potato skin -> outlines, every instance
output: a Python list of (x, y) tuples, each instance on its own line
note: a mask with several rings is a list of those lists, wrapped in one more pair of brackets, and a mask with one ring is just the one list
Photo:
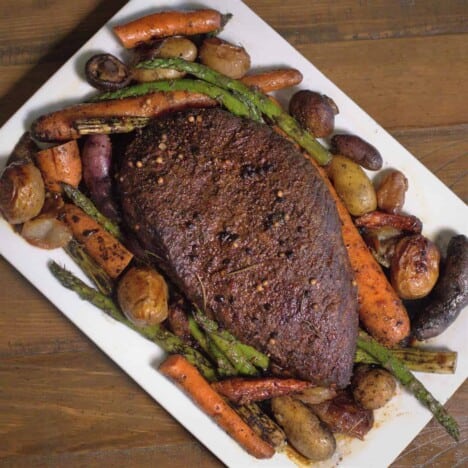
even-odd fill
[(398, 295), (404, 299), (418, 299), (424, 297), (429, 294), (438, 279), (439, 273), (440, 252), (436, 245), (424, 236), (419, 234), (408, 236), (401, 239), (396, 246), (394, 255), (391, 262), (390, 271), (391, 283)]
[(397, 170), (393, 170), (386, 175), (380, 184), (376, 192), (377, 196), (377, 203), (380, 210), (393, 214), (397, 214), (401, 212), (405, 199), (405, 194), (408, 188), (408, 181), (404, 174)]
[(302, 127), (308, 130), (317, 138), (326, 137), (332, 133), (334, 128), (334, 117), (338, 110), (335, 103), (327, 96), (308, 90), (301, 90), (294, 94), (291, 99), (289, 105), (289, 113), (298, 120)]
[(336, 447), (336, 443), (333, 435), (307, 407), (303, 403), (288, 396), (273, 398), (271, 402), (273, 413), (277, 421), (286, 433), (287, 439), (296, 450), (312, 461), (319, 461), (329, 459), (333, 454)]
[(345, 134), (335, 134), (331, 141), (331, 152), (334, 154), (338, 154), (346, 156), (358, 164), (367, 169), (375, 171), (381, 169), (383, 164), (382, 158), (378, 150), (373, 146), (361, 138), (355, 135)]
[(134, 267), (129, 269), (120, 281), (117, 291), (118, 301), (124, 313), (129, 320), (138, 325), (152, 325), (160, 323), (167, 318), (168, 312), (168, 287), (163, 277), (154, 270), (148, 267)]
[(39, 169), (32, 163), (13, 163), (5, 168), (0, 178), (0, 211), (10, 224), (20, 224), (33, 218), (39, 214), (43, 206), (45, 199), (45, 186)]
[(383, 407), (394, 396), (396, 389), (396, 382), (393, 376), (386, 370), (379, 368), (375, 368), (365, 365), (359, 365), (355, 370), (351, 384), (354, 400), (366, 409), (373, 410)]
[(377, 201), (375, 191), (371, 181), (363, 170), (359, 165), (347, 158), (341, 155), (335, 155), (327, 169), (330, 178), (337, 192), (351, 215), (356, 216), (361, 216), (375, 210), (377, 206)]
[(233, 79), (240, 79), (249, 71), (251, 63), (250, 57), (243, 47), (239, 47), (222, 40), (216, 37), (205, 39), (200, 49), (199, 55), (201, 63)]
[(437, 336), (446, 330), (456, 319), (460, 313), (468, 304), (468, 240), (465, 235), (461, 234), (452, 237), (448, 245), (447, 254), (442, 272), (436, 285), (431, 293), (427, 304), (424, 308), (420, 309), (414, 318), (411, 325), (413, 335), (419, 340), (425, 340)]
[[(196, 59), (198, 52), (196, 45), (187, 38), (179, 36), (173, 36), (151, 45), (142, 45), (136, 49), (137, 58), (137, 62), (148, 60), (158, 57), (161, 58), (168, 58), (175, 57), (182, 58), (187, 61), (193, 61)], [(171, 69), (145, 69), (132, 67), (132, 77), (135, 81), (142, 82), (147, 82), (165, 79), (175, 79), (183, 77), (187, 73)]]

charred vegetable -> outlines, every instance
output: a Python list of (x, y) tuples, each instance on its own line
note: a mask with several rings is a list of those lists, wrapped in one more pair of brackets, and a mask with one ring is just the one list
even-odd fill
[(6, 163), (7, 166), (13, 163), (21, 163), (23, 164), (34, 161), (35, 155), (40, 149), (32, 138), (30, 132), (25, 132), (21, 137), (18, 142), (15, 146)]
[(334, 154), (339, 154), (347, 157), (367, 169), (375, 171), (381, 169), (383, 162), (382, 158), (378, 150), (373, 146), (356, 135), (342, 134), (335, 134), (331, 141), (331, 152)]
[(293, 117), (295, 117), (301, 125), (312, 133), (316, 137), (327, 137), (333, 132), (334, 126), (334, 116), (338, 113), (338, 109), (335, 103), (328, 96), (308, 90), (301, 90), (294, 94), (291, 99), (289, 105), (289, 111)]
[(343, 433), (362, 440), (372, 427), (374, 420), (372, 411), (364, 408), (357, 404), (347, 392), (341, 391), (337, 396), (330, 400), (325, 401), (319, 404), (310, 406), (311, 410), (334, 432)]
[(362, 235), (365, 241), (378, 263), (384, 267), (389, 268), (395, 251), (396, 246), (402, 234), (399, 230), (392, 227), (381, 227), (383, 228), (369, 229), (364, 229)]
[(418, 234), (402, 238), (395, 247), (395, 252), (392, 259), (390, 268), (391, 282), (399, 296), (404, 299), (417, 299), (426, 296), (433, 288), (438, 278), (439, 270), (440, 253), (436, 245), (424, 236)]
[(421, 233), (422, 229), (422, 223), (420, 219), (415, 216), (410, 215), (392, 214), (379, 211), (374, 211), (357, 218), (355, 221), (356, 226), (368, 229), (390, 228), (408, 233), (417, 234)]
[(118, 301), (121, 308), (127, 318), (137, 325), (152, 325), (159, 324), (167, 318), (168, 312), (168, 287), (163, 277), (153, 269), (148, 267), (134, 267), (127, 271), (119, 283), (117, 291)]
[(33, 218), (39, 214), (43, 206), (45, 198), (45, 189), (43, 180), (40, 172), (33, 163), (13, 163), (5, 168), (0, 178), (0, 211), (7, 221), (11, 224), (20, 224)]
[[(187, 38), (175, 36), (176, 37), (170, 37), (161, 41), (147, 45), (142, 45), (135, 49), (135, 63), (159, 57), (160, 58), (178, 57), (191, 62), (197, 58), (197, 48), (195, 44)], [(164, 79), (175, 79), (183, 77), (187, 73), (171, 69), (154, 69), (150, 70), (132, 67), (132, 76), (135, 81), (142, 82), (149, 82)]]
[(394, 395), (396, 390), (396, 382), (393, 376), (387, 371), (383, 369), (364, 365), (360, 365), (355, 368), (352, 381), (352, 389), (354, 398), (364, 409), (372, 410), (380, 408), (390, 401)]
[(328, 172), (329, 176), (332, 181), (336, 191), (352, 216), (360, 216), (364, 214), (375, 210), (377, 204), (375, 191), (371, 182), (367, 175), (359, 165), (344, 156), (336, 155), (332, 160), (328, 167)]
[(332, 433), (320, 421), (314, 413), (305, 405), (301, 402), (289, 396), (272, 398), (271, 404), (273, 413), (277, 421), (285, 432), (288, 440), (297, 451), (312, 461), (318, 461), (325, 460), (331, 457), (334, 452), (336, 447), (336, 443)]
[(442, 273), (434, 289), (429, 297), (428, 305), (419, 312), (412, 323), (412, 332), (417, 339), (422, 340), (431, 338), (440, 334), (448, 328), (455, 320), (458, 316), (461, 310), (468, 305), (468, 240), (466, 236), (462, 235), (456, 235), (450, 240), (447, 251), (447, 255)]
[(380, 210), (390, 213), (396, 214), (400, 212), (404, 204), (405, 198), (405, 194), (408, 188), (408, 181), (404, 174), (397, 170), (395, 170), (388, 173), (381, 182), (376, 192), (377, 194), (377, 203)]
[(46, 188), (52, 192), (62, 192), (61, 183), (66, 183), (76, 188), (82, 179), (82, 165), (79, 148), (76, 141), (73, 140), (66, 143), (39, 151), (36, 156), (36, 162), (42, 174)]
[(129, 84), (132, 78), (131, 73), (128, 67), (116, 57), (110, 54), (98, 54), (91, 57), (87, 62), (85, 66), (85, 72), (87, 80), (92, 86), (101, 91), (109, 91), (119, 89)]
[(250, 57), (243, 47), (236, 46), (228, 42), (215, 37), (205, 39), (200, 49), (200, 57), (201, 63), (222, 74), (234, 79), (242, 78), (246, 74), (250, 67)]

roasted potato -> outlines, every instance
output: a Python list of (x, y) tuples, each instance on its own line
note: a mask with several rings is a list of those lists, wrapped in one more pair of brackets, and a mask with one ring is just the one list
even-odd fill
[(283, 429), (290, 444), (300, 453), (312, 461), (319, 461), (329, 459), (333, 454), (336, 447), (336, 443), (333, 435), (309, 408), (301, 402), (289, 396), (272, 398), (271, 404), (273, 413), (278, 423)]
[(361, 138), (355, 135), (345, 134), (335, 134), (331, 141), (331, 151), (333, 154), (337, 154), (345, 156), (367, 169), (375, 171), (381, 169), (383, 162), (382, 158), (378, 150), (373, 146)]
[(20, 224), (33, 218), (39, 214), (43, 206), (45, 198), (45, 186), (40, 171), (34, 164), (30, 163), (13, 163), (6, 167), (0, 178), (0, 211), (7, 221), (11, 224)]
[(443, 332), (453, 323), (460, 313), (468, 304), (468, 238), (464, 235), (457, 235), (452, 237), (448, 245), (447, 254), (442, 272), (435, 286), (428, 299), (428, 304), (417, 312), (411, 325), (413, 335), (419, 340), (424, 340), (437, 336)]
[(334, 116), (338, 113), (338, 109), (335, 103), (327, 96), (308, 90), (301, 90), (294, 94), (291, 99), (289, 105), (289, 111), (291, 115), (297, 119), (301, 126), (310, 131), (316, 137), (327, 137), (333, 132), (334, 126)]
[(400, 213), (404, 204), (405, 198), (405, 194), (408, 188), (408, 181), (404, 174), (397, 170), (391, 171), (384, 177), (376, 191), (378, 208), (383, 211), (394, 214)]
[(374, 410), (380, 408), (389, 402), (396, 392), (396, 382), (393, 376), (387, 371), (383, 369), (364, 365), (360, 365), (355, 368), (352, 380), (351, 386), (354, 398), (364, 409)]
[(426, 296), (432, 290), (439, 276), (439, 272), (440, 252), (436, 245), (431, 241), (422, 235), (417, 234), (411, 236), (403, 237), (398, 243), (395, 248), (395, 252), (391, 261), (390, 270), (391, 283), (398, 295), (404, 299), (418, 299)]
[(243, 47), (236, 46), (228, 42), (222, 40), (216, 37), (205, 39), (200, 49), (199, 55), (201, 63), (231, 78), (238, 79), (242, 78), (248, 71), (251, 63), (249, 55)]
[(166, 319), (168, 314), (168, 287), (163, 277), (153, 269), (148, 267), (134, 267), (127, 271), (119, 283), (117, 291), (117, 295), (119, 304), (126, 317), (131, 321), (137, 325), (152, 325), (160, 323)]
[(337, 192), (351, 215), (356, 216), (361, 216), (376, 209), (377, 203), (375, 191), (371, 181), (360, 166), (346, 157), (339, 155), (335, 155), (328, 167), (328, 174)]
[[(193, 61), (196, 59), (198, 52), (196, 45), (186, 37), (174, 36), (152, 44), (139, 46), (135, 50), (136, 55), (134, 60), (135, 64), (137, 63), (155, 58), (168, 58), (175, 57), (182, 58), (187, 61)], [(135, 81), (142, 82), (147, 82), (165, 79), (176, 79), (185, 76), (185, 72), (181, 72), (173, 69), (145, 69), (132, 67), (132, 77)]]
[(53, 216), (46, 214), (25, 222), (22, 227), (21, 236), (33, 245), (45, 249), (52, 249), (64, 247), (69, 243), (72, 238), (72, 233), (70, 228), (64, 223)]

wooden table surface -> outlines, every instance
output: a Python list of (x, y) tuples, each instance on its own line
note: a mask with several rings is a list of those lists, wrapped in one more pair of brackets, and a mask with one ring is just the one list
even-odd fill
[[(203, 447), (104, 355), (6, 262), (0, 258), (0, 466), (220, 466), (220, 462)], [(338, 85), (466, 202), (468, 198), (468, 78), (468, 2), (461, 0), (384, 0), (370, 2), (355, 0), (248, 0), (247, 4)], [(124, 4), (123, 0), (84, 0), (74, 1), (42, 0), (1, 0), (0, 5), (0, 126), (61, 65)], [(459, 421), (462, 429), (461, 441), (456, 445), (433, 420), (394, 463), (395, 467), (435, 466), (444, 467), (466, 466), (468, 462), (468, 385), (466, 381), (446, 405)], [(369, 460), (369, 466), (379, 466), (379, 460)]]

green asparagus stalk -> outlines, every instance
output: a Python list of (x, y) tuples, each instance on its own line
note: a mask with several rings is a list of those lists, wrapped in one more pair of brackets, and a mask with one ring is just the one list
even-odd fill
[(233, 376), (238, 374), (227, 358), (211, 339), (200, 328), (193, 316), (188, 316), (189, 328), (190, 333), (207, 355), (211, 356), (217, 365), (217, 370), (220, 376)]
[(221, 87), (216, 86), (205, 81), (186, 79), (179, 79), (175, 80), (165, 80), (143, 83), (123, 88), (120, 90), (103, 93), (91, 99), (92, 102), (105, 100), (118, 99), (141, 96), (149, 93), (163, 91), (186, 91), (204, 94), (214, 99), (232, 113), (240, 117), (250, 118), (257, 121), (262, 121), (261, 116), (254, 107), (235, 96)]
[[(391, 354), (404, 363), (409, 370), (420, 372), (444, 374), (452, 374), (455, 372), (457, 357), (457, 353), (452, 351), (434, 351), (418, 348), (391, 349)], [(379, 364), (379, 361), (362, 349), (357, 348), (354, 363)]]
[(320, 165), (326, 165), (331, 159), (330, 153), (308, 132), (299, 126), (296, 120), (283, 110), (265, 95), (248, 87), (241, 82), (225, 76), (201, 64), (193, 62), (188, 62), (179, 58), (168, 58), (166, 59), (157, 58), (139, 63), (136, 67), (149, 69), (162, 68), (169, 68), (187, 72), (203, 80), (225, 89), (232, 91), (237, 97), (241, 97), (247, 100), (256, 108), (270, 120), (277, 125), (289, 136), (311, 155)]
[(100, 134), (127, 133), (143, 127), (147, 126), (151, 119), (149, 117), (129, 116), (118, 116), (114, 117), (98, 118), (79, 119), (73, 122), (73, 127), (78, 131), (79, 135)]
[(208, 381), (212, 381), (216, 380), (216, 373), (211, 364), (203, 355), (193, 348), (187, 345), (178, 337), (159, 325), (155, 325), (139, 327), (134, 324), (125, 317), (119, 308), (111, 298), (103, 294), (86, 284), (70, 272), (63, 268), (52, 260), (49, 264), (50, 271), (63, 286), (75, 292), (84, 300), (88, 301), (108, 314), (116, 320), (126, 325), (157, 344), (167, 352), (181, 354), (191, 363), (198, 368), (201, 373)]
[(101, 213), (99, 211), (92, 201), (79, 190), (65, 183), (61, 183), (66, 194), (73, 202), (76, 205), (80, 208), (87, 214), (100, 224), (111, 234), (121, 241), (122, 237), (119, 226)]
[(75, 262), (95, 285), (101, 293), (107, 296), (111, 295), (113, 288), (113, 281), (109, 276), (87, 253), (82, 245), (73, 238), (64, 249)]
[(425, 406), (431, 411), (436, 419), (447, 431), (455, 440), (459, 441), (459, 428), (457, 422), (448, 413), (445, 409), (424, 386), (407, 368), (404, 363), (392, 354), (392, 351), (381, 345), (368, 335), (365, 331), (360, 330), (357, 342), (357, 347), (363, 350), (377, 360), (380, 365), (392, 373), (402, 384), (406, 388)]
[(241, 343), (232, 335), (228, 331), (220, 329), (217, 323), (211, 320), (198, 309), (194, 313), (195, 319), (200, 325), (210, 336), (215, 337), (223, 347), (229, 345), (229, 348), (235, 348), (239, 355), (243, 356), (243, 359), (247, 361), (256, 367), (262, 370), (267, 370), (269, 365), (269, 358), (264, 354), (252, 347), (248, 345)]

